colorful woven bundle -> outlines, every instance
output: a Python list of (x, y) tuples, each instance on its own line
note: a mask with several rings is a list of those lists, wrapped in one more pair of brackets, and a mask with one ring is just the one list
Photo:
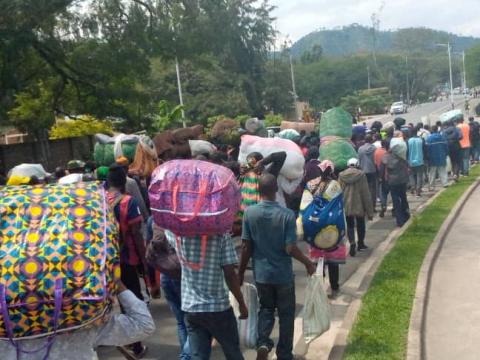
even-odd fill
[(79, 183), (70, 185), (50, 185), (39, 187), (22, 186), (18, 187), (5, 187), (0, 190), (0, 303), (1, 307), (0, 328), (0, 338), (7, 339), (38, 337), (79, 328), (101, 319), (110, 308), (115, 291), (115, 279), (120, 276), (117, 242), (117, 227), (106, 203), (104, 189), (97, 183)]

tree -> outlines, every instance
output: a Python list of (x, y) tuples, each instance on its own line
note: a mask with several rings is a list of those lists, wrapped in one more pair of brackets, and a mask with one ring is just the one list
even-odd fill
[(465, 57), (467, 76), (467, 84), (469, 88), (474, 87), (480, 85), (480, 45), (471, 48), (471, 49), (466, 52), (466, 59)]

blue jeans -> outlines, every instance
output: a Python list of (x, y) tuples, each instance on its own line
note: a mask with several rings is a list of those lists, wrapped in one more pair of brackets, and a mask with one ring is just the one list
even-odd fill
[(190, 349), (188, 337), (187, 328), (185, 322), (185, 313), (181, 309), (181, 284), (180, 280), (175, 280), (164, 274), (161, 274), (161, 286), (166, 299), (169, 305), (171, 310), (175, 317), (177, 322), (177, 333), (181, 351), (180, 354), (180, 360), (191, 360)]
[(293, 346), (294, 325), (296, 300), (295, 299), (295, 286), (293, 282), (288, 284), (256, 284), (260, 303), (260, 307), (258, 325), (258, 336), (257, 347), (266, 346), (270, 351), (274, 348), (274, 343), (270, 336), (274, 327), (275, 321), (275, 310), (277, 310), (279, 319), (280, 330), (279, 339), (276, 350), (277, 360), (293, 360), (292, 350)]
[(226, 360), (244, 360), (240, 347), (237, 323), (233, 310), (230, 307), (227, 311), (219, 312), (186, 313), (186, 321), (189, 338), (191, 355), (191, 360), (208, 360), (210, 357), (212, 338), (215, 338), (222, 348)]

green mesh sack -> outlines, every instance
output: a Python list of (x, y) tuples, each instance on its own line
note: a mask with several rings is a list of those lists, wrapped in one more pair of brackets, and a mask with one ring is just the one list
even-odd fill
[(329, 160), (333, 162), (335, 166), (335, 170), (341, 171), (347, 168), (347, 163), (349, 159), (358, 157), (355, 150), (349, 141), (341, 139), (331, 141), (320, 146), (320, 154), (319, 161)]
[[(96, 143), (94, 149), (94, 159), (98, 166), (110, 166), (115, 163), (114, 144), (112, 143), (103, 144), (99, 143)], [(124, 142), (122, 145), (123, 156), (127, 157), (130, 163), (132, 163), (134, 159), (136, 151), (137, 143), (128, 142)]]
[(336, 107), (329, 110), (323, 114), (320, 123), (320, 130), (319, 137), (331, 136), (335, 136), (350, 139), (352, 135), (352, 116), (346, 111), (342, 108)]

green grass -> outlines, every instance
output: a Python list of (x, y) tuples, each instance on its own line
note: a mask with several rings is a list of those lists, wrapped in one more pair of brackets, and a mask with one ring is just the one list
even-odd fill
[(407, 230), (397, 241), (393, 248), (385, 257), (380, 265), (364, 298), (358, 317), (350, 334), (344, 358), (348, 360), (370, 359), (404, 359), (406, 355), (407, 341), (410, 318), (415, 293), (418, 274), (427, 251), (442, 224), (457, 201), (480, 174), (480, 165), (473, 168), (469, 177), (463, 178), (456, 184), (451, 186), (445, 191), (416, 218)]

